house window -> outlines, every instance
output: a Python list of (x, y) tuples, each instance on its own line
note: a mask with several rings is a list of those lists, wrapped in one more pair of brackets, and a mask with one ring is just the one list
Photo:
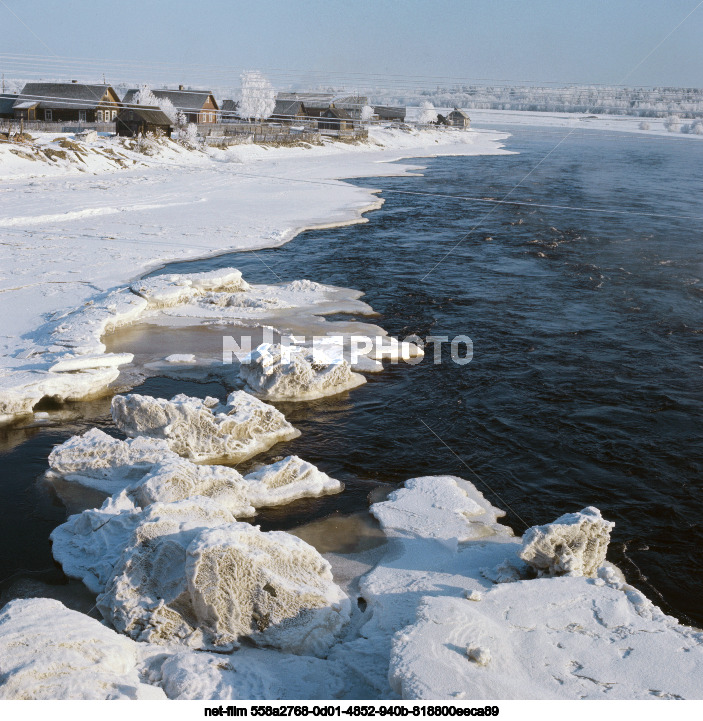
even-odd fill
[(103, 118), (103, 112), (100, 110), (98, 110), (96, 114), (97, 116), (97, 122), (102, 122)]
[(86, 122), (86, 112), (85, 110), (81, 110), (80, 112), (79, 110), (79, 122)]
[(117, 115), (117, 111), (116, 110), (112, 110), (112, 120), (116, 120), (115, 119)]
[(52, 110), (48, 109), (46, 109), (45, 112), (45, 121), (51, 121), (52, 119)]

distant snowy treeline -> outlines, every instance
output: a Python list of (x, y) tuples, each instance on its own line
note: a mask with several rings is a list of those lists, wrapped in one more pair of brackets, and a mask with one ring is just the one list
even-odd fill
[(545, 87), (464, 85), (449, 88), (423, 89), (400, 93), (378, 91), (378, 97), (373, 93), (375, 100), (400, 105), (418, 105), (427, 100), (437, 107), (457, 107), (468, 109), (510, 110), (540, 112), (570, 112), (600, 114), (632, 115), (643, 117), (663, 117), (674, 114), (687, 118), (703, 117), (703, 89), (666, 87), (646, 88), (633, 88), (609, 86), (589, 86)]

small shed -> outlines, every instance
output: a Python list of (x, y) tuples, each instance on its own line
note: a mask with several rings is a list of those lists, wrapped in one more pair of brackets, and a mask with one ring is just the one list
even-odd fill
[(457, 127), (466, 129), (470, 127), (470, 116), (465, 112), (455, 107), (446, 117), (447, 124), (453, 127)]
[(117, 135), (127, 137), (135, 137), (139, 135), (145, 135), (149, 132), (156, 133), (162, 133), (171, 138), (172, 129), (171, 120), (159, 107), (143, 106), (135, 106), (122, 110), (115, 119)]
[(353, 130), (353, 121), (348, 112), (343, 109), (335, 107), (330, 107), (322, 113), (318, 122), (318, 128), (321, 130)]

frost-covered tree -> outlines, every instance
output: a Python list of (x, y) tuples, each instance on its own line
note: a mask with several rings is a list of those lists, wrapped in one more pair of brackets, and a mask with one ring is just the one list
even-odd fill
[(649, 122), (643, 121), (639, 123), (639, 129), (642, 130), (650, 130), (651, 126)]
[(167, 116), (172, 123), (178, 124), (179, 114), (183, 116), (183, 121), (185, 121), (185, 116), (173, 106), (172, 102), (167, 98), (159, 98), (154, 94), (149, 86), (145, 84), (141, 85), (134, 97), (134, 104), (159, 107)]
[(420, 107), (420, 113), (417, 121), (421, 124), (428, 124), (433, 123), (437, 121), (437, 113), (433, 104), (428, 101), (424, 101)]
[(245, 71), (241, 76), (241, 94), (238, 111), (241, 117), (250, 119), (263, 120), (271, 115), (275, 107), (275, 90), (266, 77), (258, 71)]
[(373, 117), (374, 113), (373, 107), (368, 105), (364, 105), (361, 110), (361, 121), (366, 122), (370, 121)]
[(670, 132), (679, 132), (681, 127), (681, 123), (679, 115), (669, 115), (666, 119), (664, 123), (665, 128)]

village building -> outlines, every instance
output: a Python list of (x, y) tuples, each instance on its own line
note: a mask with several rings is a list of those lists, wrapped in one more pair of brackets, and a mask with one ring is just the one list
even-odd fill
[(221, 117), (221, 122), (226, 123), (238, 122), (240, 120), (239, 111), (239, 104), (237, 101), (230, 99), (224, 99), (220, 105)]
[(16, 94), (10, 94), (4, 93), (0, 95), (0, 119), (13, 119), (14, 117), (13, 105), (17, 100), (19, 96)]
[(448, 126), (457, 127), (466, 129), (470, 127), (470, 116), (465, 112), (455, 107), (451, 112), (447, 114), (446, 119)]
[(350, 95), (349, 96), (335, 98), (333, 104), (335, 108), (344, 110), (348, 113), (352, 120), (357, 121), (361, 121), (361, 113), (363, 108), (368, 105), (368, 96)]
[(318, 129), (323, 130), (330, 130), (339, 131), (352, 130), (354, 125), (352, 119), (347, 111), (334, 106), (325, 110), (318, 121)]
[(277, 100), (272, 114), (267, 120), (274, 122), (301, 122), (306, 120), (308, 116), (306, 107), (301, 101), (295, 100)]
[(279, 92), (276, 97), (276, 101), (300, 102), (304, 105), (308, 118), (319, 118), (325, 110), (329, 108), (335, 95), (331, 93), (299, 92)]
[[(218, 122), (219, 116), (219, 107), (211, 91), (185, 90), (182, 84), (178, 90), (160, 89), (150, 90), (157, 99), (168, 99), (177, 111), (181, 111), (185, 117), (188, 123), (205, 124)], [(124, 106), (135, 105), (135, 97), (139, 91), (135, 89), (129, 89), (123, 99)]]
[(15, 119), (29, 121), (92, 123), (113, 121), (121, 107), (120, 98), (110, 85), (97, 85), (82, 84), (74, 81), (70, 83), (27, 83), (13, 105), (13, 112)]
[(378, 106), (373, 106), (374, 114), (379, 120), (387, 122), (397, 122), (401, 123), (405, 122), (406, 112), (406, 108), (402, 106), (390, 106), (376, 105)]
[(127, 108), (119, 112), (115, 120), (117, 135), (127, 137), (135, 137), (139, 135), (146, 135), (147, 133), (162, 134), (170, 138), (172, 131), (172, 123), (169, 117), (158, 107), (146, 106), (136, 106)]

